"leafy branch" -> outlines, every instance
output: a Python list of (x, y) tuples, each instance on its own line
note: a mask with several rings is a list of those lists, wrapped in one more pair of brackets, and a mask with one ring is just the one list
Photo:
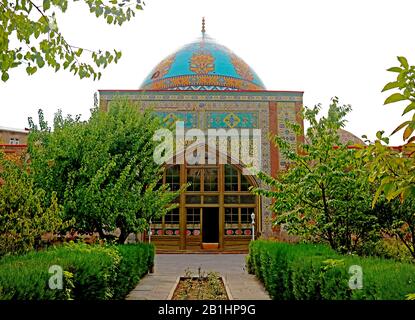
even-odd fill
[[(43, 0), (41, 5), (32, 0), (0, 0), (0, 65), (1, 79), (7, 82), (10, 70), (25, 65), (28, 76), (36, 73), (38, 69), (47, 65), (57, 71), (62, 68), (67, 69), (82, 78), (100, 79), (102, 70), (112, 63), (117, 63), (121, 56), (121, 52), (116, 50), (109, 51), (86, 49), (69, 43), (60, 31), (56, 18), (56, 11), (66, 13), (68, 6), (69, 0)], [(81, 0), (87, 4), (91, 13), (97, 17), (103, 17), (108, 24), (121, 25), (135, 16), (135, 11), (143, 9), (144, 3), (139, 0), (109, 0), (106, 4), (102, 0)], [(91, 61), (87, 63), (84, 59), (88, 52)]]

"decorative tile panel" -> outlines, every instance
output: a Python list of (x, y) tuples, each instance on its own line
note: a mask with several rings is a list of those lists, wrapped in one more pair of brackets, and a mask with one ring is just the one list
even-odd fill
[(206, 123), (208, 128), (258, 128), (258, 112), (206, 112)]
[(157, 114), (163, 121), (166, 125), (170, 125), (176, 122), (177, 121), (183, 121), (185, 126), (185, 128), (197, 128), (198, 126), (198, 118), (197, 113), (183, 112), (164, 112), (156, 111), (155, 114)]
[[(288, 128), (286, 124), (287, 122), (292, 123), (297, 123), (297, 112), (296, 108), (295, 103), (291, 102), (278, 102), (277, 107), (277, 117), (278, 129), (277, 127), (278, 136), (286, 140), (291, 146), (295, 151), (297, 144), (297, 139), (296, 134), (292, 130)], [(287, 159), (280, 152), (279, 159), (279, 166), (282, 170), (288, 163)]]

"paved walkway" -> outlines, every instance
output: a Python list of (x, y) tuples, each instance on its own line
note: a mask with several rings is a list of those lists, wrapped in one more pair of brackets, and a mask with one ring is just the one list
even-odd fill
[(127, 300), (166, 300), (175, 283), (178, 276), (185, 274), (185, 269), (189, 268), (196, 275), (200, 266), (203, 272), (214, 271), (219, 272), (226, 280), (232, 296), (236, 300), (266, 300), (270, 299), (263, 286), (253, 275), (248, 274), (245, 270), (245, 254), (157, 254), (155, 261), (155, 272), (144, 277), (137, 286), (127, 297)]

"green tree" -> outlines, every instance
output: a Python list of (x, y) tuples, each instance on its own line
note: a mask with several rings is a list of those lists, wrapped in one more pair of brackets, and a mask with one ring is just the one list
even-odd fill
[[(69, 0), (45, 0), (41, 1), (27, 0), (0, 0), (0, 65), (1, 79), (6, 82), (9, 78), (9, 71), (14, 68), (24, 66), (28, 75), (34, 74), (38, 69), (47, 65), (57, 71), (62, 67), (77, 75), (81, 78), (93, 76), (94, 80), (101, 77), (100, 69), (104, 68), (112, 62), (116, 63), (121, 56), (121, 52), (114, 50), (114, 52), (98, 50), (92, 50), (78, 47), (68, 42), (60, 30), (56, 18), (56, 12), (66, 12), (69, 4)], [(139, 0), (110, 0), (106, 2), (99, 0), (83, 0), (91, 12), (97, 17), (103, 17), (108, 24), (116, 24), (121, 25), (132, 18), (135, 14), (135, 10), (141, 10), (144, 4)], [(83, 58), (89, 54), (92, 61), (88, 62)]]
[[(52, 192), (49, 196), (47, 196), (45, 190), (35, 187), (33, 177), (26, 163), (20, 164), (18, 162), (5, 158), (5, 156), (0, 150), (0, 256), (9, 253), (21, 253), (34, 248), (40, 244), (41, 236), (47, 233), (56, 234), (70, 225), (72, 221), (63, 223), (62, 216), (63, 212), (62, 207), (58, 205), (56, 193)], [(48, 205), (44, 204), (44, 198), (49, 197)]]
[(66, 218), (76, 218), (76, 228), (82, 232), (99, 232), (101, 237), (105, 237), (117, 228), (121, 230), (120, 242), (124, 242), (129, 233), (142, 231), (148, 227), (148, 222), (151, 217), (159, 217), (177, 205), (171, 203), (181, 192), (170, 192), (168, 185), (159, 185), (164, 168), (153, 161), (153, 153), (156, 143), (152, 138), (155, 131), (160, 128), (162, 122), (149, 111), (140, 112), (138, 107), (124, 100), (113, 102), (108, 113), (93, 109), (91, 118), (85, 122), (81, 122), (78, 117), (63, 117), (59, 111), (55, 116), (53, 133), (47, 126), (40, 112), (39, 126), (31, 125), (32, 132), (29, 137), (29, 152), (31, 156), (31, 169), (34, 173), (37, 185), (43, 186), (48, 193), (56, 192), (64, 207)]
[(400, 124), (391, 134), (391, 136), (402, 130), (404, 144), (399, 147), (390, 146), (388, 137), (383, 130), (377, 132), (375, 142), (368, 141), (368, 147), (360, 151), (359, 155), (365, 162), (370, 173), (370, 181), (378, 185), (377, 190), (371, 206), (378, 207), (380, 198), (384, 197), (390, 202), (381, 212), (381, 222), (383, 231), (400, 239), (413, 257), (415, 258), (415, 178), (414, 170), (415, 166), (415, 138), (414, 134), (415, 124), (415, 66), (410, 66), (406, 58), (398, 57), (400, 67), (393, 67), (387, 70), (397, 74), (396, 80), (385, 85), (382, 91), (398, 90), (386, 98), (384, 104), (390, 104), (398, 102), (406, 102), (407, 104), (401, 116), (410, 115), (409, 119)]
[(398, 199), (394, 199), (388, 202), (382, 201), (378, 201), (375, 206), (381, 210), (377, 210), (378, 220), (383, 232), (397, 239), (402, 242), (407, 250), (415, 260), (415, 199), (412, 197), (406, 197), (402, 202)]
[[(306, 143), (301, 145), (300, 152), (293, 150), (290, 144), (279, 136), (272, 137), (280, 151), (289, 161), (289, 167), (276, 178), (260, 172), (259, 176), (270, 188), (252, 190), (256, 193), (273, 199), (272, 209), (276, 214), (275, 224), (284, 226), (289, 233), (300, 235), (308, 239), (327, 241), (333, 249), (343, 252), (352, 252), (358, 250), (365, 241), (376, 239), (379, 235), (377, 221), (372, 211), (371, 204), (372, 191), (368, 179), (368, 174), (363, 168), (361, 159), (355, 157), (355, 151), (346, 144), (341, 143), (338, 133), (339, 129), (343, 127), (345, 122), (344, 118), (351, 109), (350, 105), (339, 106), (337, 98), (333, 98), (326, 117), (317, 118), (321, 108), (319, 104), (312, 109), (305, 108), (304, 117), (310, 124), (307, 133)], [(301, 128), (297, 125), (286, 123), (292, 129), (301, 135)]]
[(385, 100), (385, 104), (389, 104), (404, 100), (408, 103), (401, 116), (410, 115), (410, 119), (403, 122), (390, 134), (393, 135), (403, 129), (403, 135), (404, 145), (400, 147), (391, 147), (389, 144), (389, 137), (384, 136), (384, 131), (377, 132), (375, 142), (367, 141), (370, 146), (360, 152), (360, 156), (366, 161), (368, 168), (371, 173), (371, 181), (378, 182), (379, 186), (376, 195), (373, 200), (373, 206), (383, 192), (388, 201), (399, 197), (402, 201), (407, 197), (415, 197), (415, 176), (414, 172), (415, 140), (414, 132), (415, 126), (415, 66), (410, 66), (405, 57), (397, 57), (400, 63), (400, 67), (393, 67), (387, 70), (398, 74), (396, 80), (385, 85), (383, 91), (393, 90), (394, 89), (399, 91), (392, 94)]

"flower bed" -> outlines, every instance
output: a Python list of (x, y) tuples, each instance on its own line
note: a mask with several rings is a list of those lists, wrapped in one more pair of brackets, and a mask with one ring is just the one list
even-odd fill
[(230, 300), (231, 296), (226, 286), (224, 278), (217, 273), (213, 272), (210, 272), (205, 275), (199, 272), (199, 276), (194, 276), (187, 272), (186, 271), (186, 276), (178, 278), (177, 282), (169, 296), (168, 299), (175, 300)]

